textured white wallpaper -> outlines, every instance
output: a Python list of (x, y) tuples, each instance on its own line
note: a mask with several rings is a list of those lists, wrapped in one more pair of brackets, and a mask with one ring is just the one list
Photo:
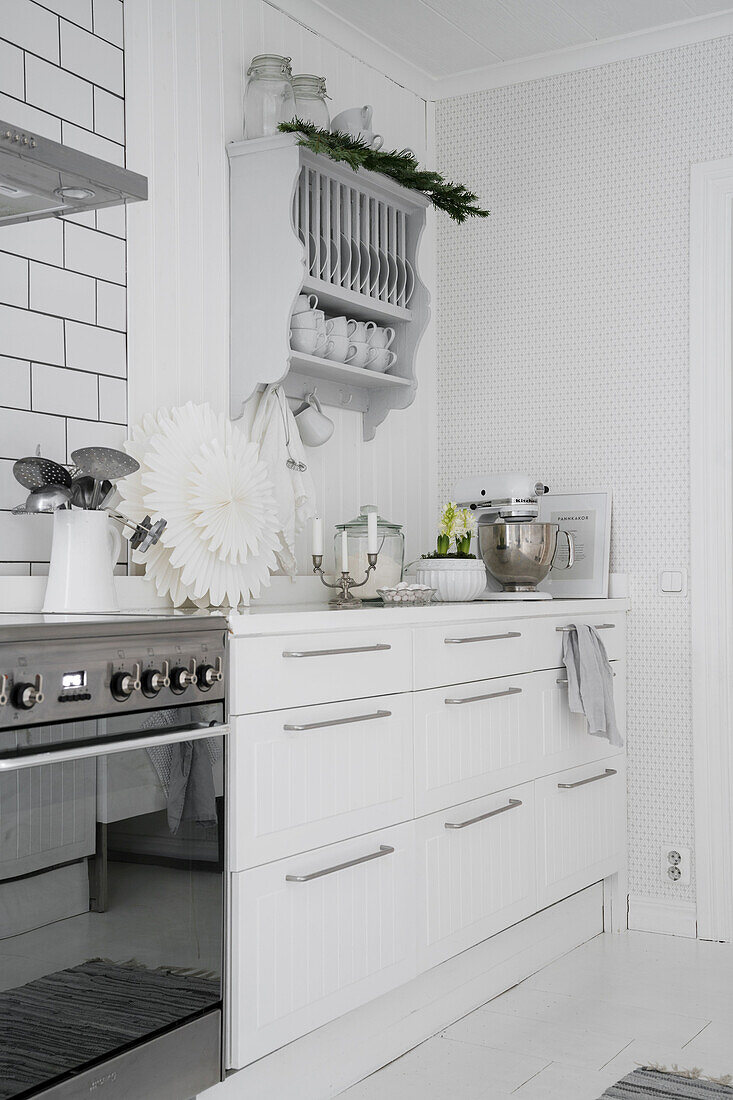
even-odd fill
[(631, 596), (628, 703), (630, 892), (636, 895), (694, 899), (694, 883), (680, 888), (661, 879), (659, 847), (668, 841), (690, 846), (693, 838), (689, 607), (687, 599), (658, 595), (657, 578), (662, 567), (687, 567), (690, 555), (688, 389), (689, 165), (733, 154), (733, 38), (725, 38), (593, 69), (442, 101), (436, 111), (438, 169), (474, 188), (493, 212), (490, 220), (461, 227), (441, 218), (438, 234), (438, 448), (441, 497), (448, 496), (455, 477), (471, 471), (520, 469), (544, 478), (554, 490), (607, 486), (613, 491), (612, 570), (630, 574)]

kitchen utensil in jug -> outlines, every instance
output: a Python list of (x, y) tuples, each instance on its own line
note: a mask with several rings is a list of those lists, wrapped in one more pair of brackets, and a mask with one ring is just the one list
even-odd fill
[(65, 467), (49, 459), (38, 455), (19, 459), (13, 464), (13, 473), (16, 479), (21, 485), (30, 490), (37, 490), (49, 485), (59, 485), (67, 487), (71, 486), (71, 475)]
[(102, 482), (107, 481), (112, 482), (135, 472), (139, 469), (139, 463), (126, 453), (113, 448), (97, 447), (76, 449), (71, 456), (72, 460), (81, 471), (94, 479), (97, 485), (90, 507), (95, 510), (99, 505), (102, 493)]
[(43, 612), (92, 613), (111, 613), (119, 610), (114, 581), (114, 568), (121, 546), (121, 536), (105, 511), (90, 509), (57, 510), (54, 514), (51, 558)]
[[(87, 509), (91, 508), (96, 493), (97, 483), (90, 475), (81, 475), (74, 478), (71, 485), (71, 502), (75, 507)], [(99, 487), (99, 499), (98, 506), (102, 507), (112, 491), (113, 487), (109, 480), (103, 480)]]
[(493, 523), (480, 523), (478, 527), (479, 547), (485, 565), (492, 577), (502, 585), (502, 591), (490, 594), (490, 599), (507, 600), (552, 598), (550, 593), (538, 591), (536, 587), (547, 575), (553, 566), (558, 548), (559, 535), (563, 535), (567, 541), (568, 553), (567, 563), (555, 567), (566, 569), (571, 568), (575, 560), (575, 550), (573, 538), (570, 532), (560, 529), (559, 524), (535, 522), (507, 522), (500, 521)]
[(315, 447), (325, 444), (331, 437), (335, 426), (333, 421), (323, 413), (320, 402), (315, 391), (306, 395), (304, 405), (296, 412), (295, 418), (302, 441), (306, 446)]
[(48, 485), (31, 491), (23, 504), (17, 506), (12, 509), (12, 515), (35, 515), (52, 513), (61, 508), (69, 508), (71, 499), (71, 491), (66, 486), (58, 485)]

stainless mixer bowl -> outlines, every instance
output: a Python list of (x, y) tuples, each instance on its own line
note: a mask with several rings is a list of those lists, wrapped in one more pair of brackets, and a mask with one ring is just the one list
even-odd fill
[(557, 547), (559, 524), (530, 522), (522, 523), (498, 523), (480, 524), (478, 530), (480, 551), (487, 569), (507, 592), (534, 592), (536, 587), (549, 573)]

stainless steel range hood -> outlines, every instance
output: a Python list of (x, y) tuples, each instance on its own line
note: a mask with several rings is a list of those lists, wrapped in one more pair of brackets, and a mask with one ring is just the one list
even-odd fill
[(47, 217), (73, 213), (147, 199), (147, 179), (143, 176), (44, 137), (38, 136), (0, 120), (0, 226)]

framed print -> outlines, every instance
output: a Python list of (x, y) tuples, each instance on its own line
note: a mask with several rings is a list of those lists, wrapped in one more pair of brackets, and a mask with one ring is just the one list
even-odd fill
[(606, 598), (608, 594), (611, 518), (611, 492), (606, 490), (588, 490), (568, 493), (548, 494), (541, 498), (538, 521), (558, 524), (561, 530), (569, 531), (574, 543), (575, 561), (569, 569), (561, 568), (569, 561), (565, 538), (559, 534), (556, 564), (545, 580), (536, 587), (541, 590), (548, 591), (556, 598)]

